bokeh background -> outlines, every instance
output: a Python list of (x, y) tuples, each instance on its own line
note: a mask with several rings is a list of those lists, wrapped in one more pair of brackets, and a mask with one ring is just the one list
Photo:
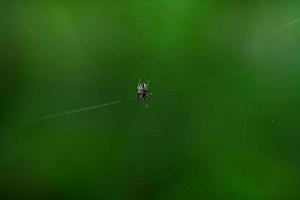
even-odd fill
[[(300, 199), (300, 143), (299, 102), (300, 72), (299, 68), (300, 36), (300, 0), (269, 1), (253, 0), (163, 0), (35, 1), (0, 1), (0, 199), (105, 199), (129, 200), (236, 199), (275, 200)], [(46, 115), (125, 99), (136, 94), (136, 85), (139, 78), (151, 81), (152, 96), (148, 108), (135, 100), (127, 101), (93, 110), (51, 119), (41, 120)]]

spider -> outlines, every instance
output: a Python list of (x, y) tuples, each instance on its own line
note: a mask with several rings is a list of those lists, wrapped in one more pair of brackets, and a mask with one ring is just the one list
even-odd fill
[(137, 98), (140, 99), (146, 100), (149, 99), (149, 94), (148, 96), (149, 88), (149, 79), (146, 85), (146, 83), (141, 83), (141, 81), (140, 79), (137, 87)]

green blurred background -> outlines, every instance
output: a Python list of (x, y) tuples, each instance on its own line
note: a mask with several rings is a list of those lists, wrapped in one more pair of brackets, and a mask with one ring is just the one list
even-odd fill
[[(236, 0), (163, 0), (37, 1), (1, 1), (0, 6), (0, 199), (58, 199), (177, 200), (188, 199), (273, 200), (300, 199), (300, 142), (299, 103), (300, 71), (299, 66), (300, 34), (300, 1), (284, 0), (280, 1)], [(136, 85), (139, 78), (151, 81), (152, 96), (148, 108), (134, 100), (121, 103), (86, 112), (40, 121), (30, 121), (50, 114), (120, 100), (136, 94)]]

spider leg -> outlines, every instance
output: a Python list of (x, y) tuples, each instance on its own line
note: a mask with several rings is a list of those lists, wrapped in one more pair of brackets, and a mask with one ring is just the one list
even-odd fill
[(149, 99), (149, 97), (146, 93), (143, 97), (144, 101), (150, 100)]
[(148, 89), (150, 86), (150, 80), (148, 80), (147, 83)]
[(139, 79), (138, 83), (138, 87), (140, 85), (142, 80), (140, 79)]
[(144, 98), (143, 94), (139, 93), (137, 93), (137, 99), (139, 100), (144, 99)]

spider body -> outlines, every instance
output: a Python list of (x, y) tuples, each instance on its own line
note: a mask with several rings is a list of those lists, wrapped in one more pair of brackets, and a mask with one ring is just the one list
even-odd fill
[(137, 98), (140, 99), (146, 100), (150, 97), (148, 97), (149, 87), (149, 82), (148, 80), (148, 84), (144, 83), (140, 83), (139, 81), (137, 88)]

